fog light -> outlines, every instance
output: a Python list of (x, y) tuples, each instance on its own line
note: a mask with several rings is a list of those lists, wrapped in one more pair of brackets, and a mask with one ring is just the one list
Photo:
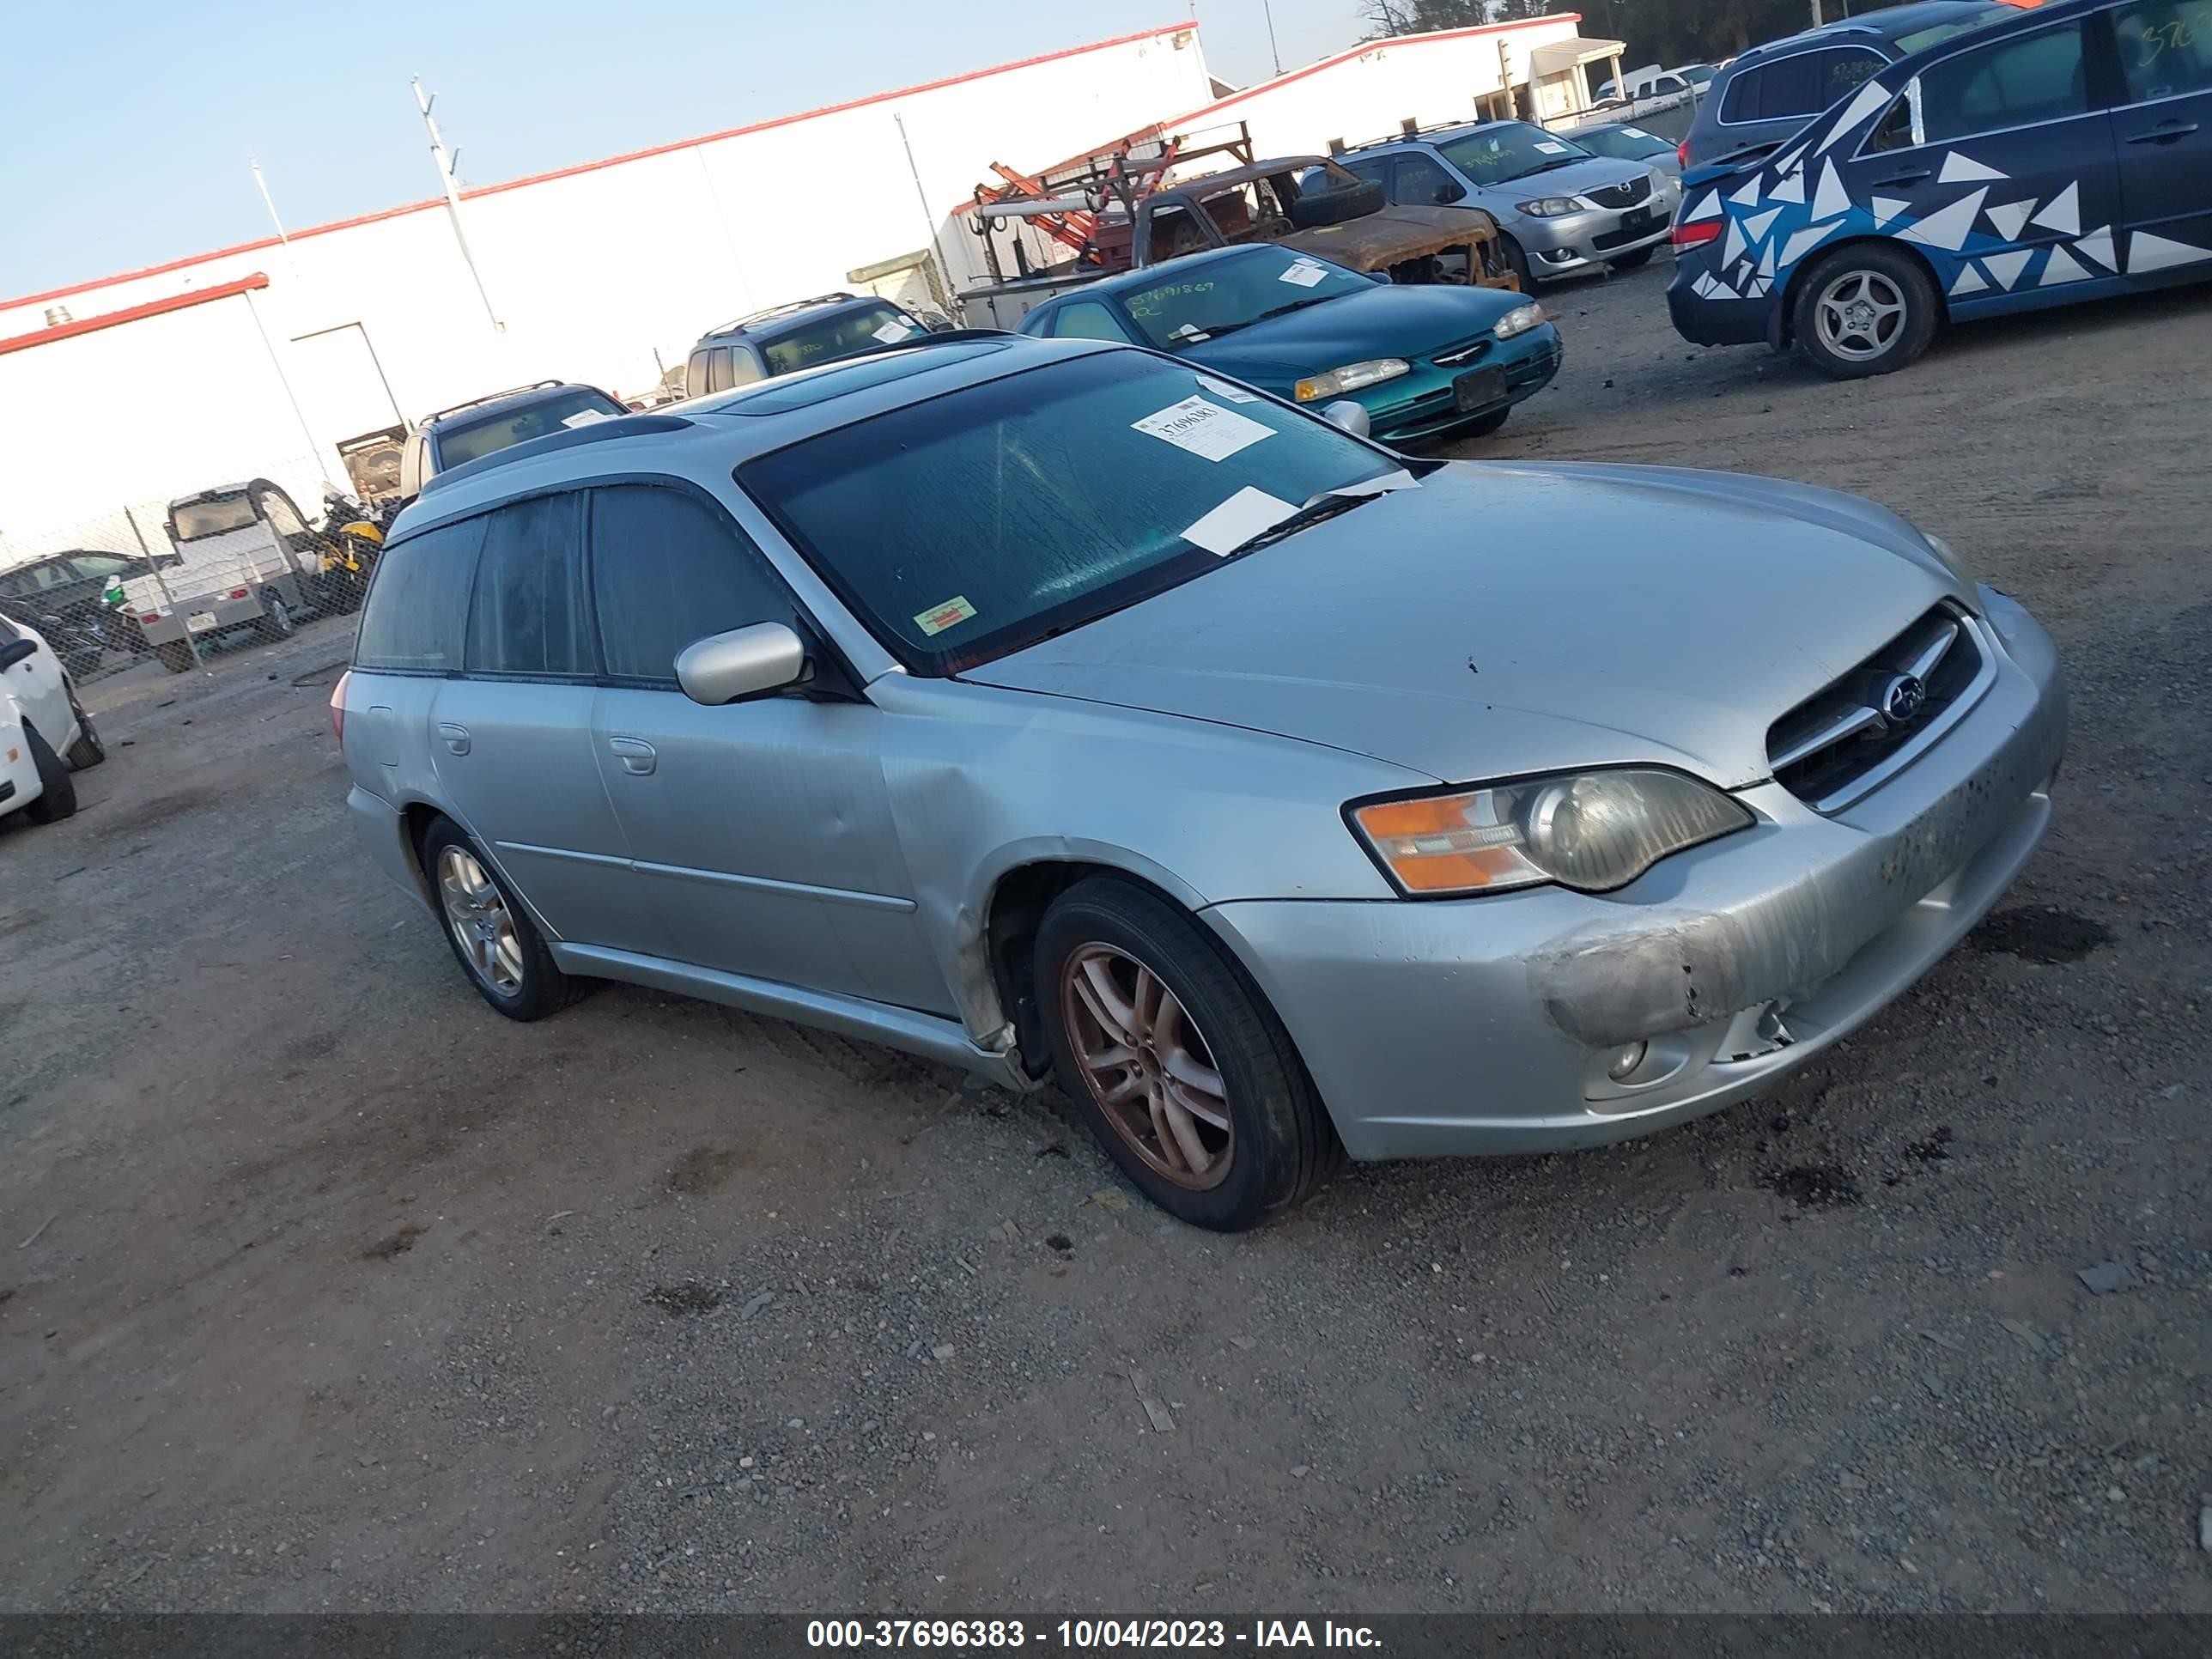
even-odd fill
[(1641, 1041), (1621, 1047), (1609, 1060), (1607, 1067), (1607, 1078), (1615, 1082), (1625, 1081), (1643, 1066), (1649, 1050), (1648, 1043)]
[(1550, 249), (1547, 257), (1555, 262), (1569, 262), (1580, 258), (1573, 248), (1563, 248)]

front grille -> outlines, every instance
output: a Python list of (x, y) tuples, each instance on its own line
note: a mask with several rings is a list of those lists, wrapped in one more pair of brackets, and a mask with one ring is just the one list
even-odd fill
[(1611, 209), (1625, 209), (1643, 202), (1651, 192), (1651, 181), (1648, 173), (1643, 177), (1619, 185), (1586, 191), (1582, 193), (1586, 199), (1601, 207)]
[(1641, 224), (1594, 234), (1591, 240), (1594, 249), (1601, 252), (1650, 237), (1666, 228), (1664, 222), (1654, 218)]
[[(1910, 748), (1929, 742), (1956, 717), (1981, 679), (1984, 659), (1971, 622), (1948, 605), (1933, 609), (1848, 673), (1774, 722), (1767, 734), (1768, 761), (1777, 781), (1818, 810), (1834, 811), (1856, 797), (1849, 792)], [(1914, 700), (1906, 682), (1917, 683), (1920, 695)]]

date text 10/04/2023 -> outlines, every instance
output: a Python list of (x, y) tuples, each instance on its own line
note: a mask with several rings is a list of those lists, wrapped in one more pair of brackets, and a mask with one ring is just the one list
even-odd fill
[(1339, 1648), (1377, 1650), (1382, 1644), (1370, 1626), (1300, 1620), (1259, 1620), (1246, 1627), (1219, 1620), (1078, 1620), (1031, 1626), (1021, 1620), (810, 1620), (805, 1631), (808, 1647), (816, 1649), (916, 1648), (1012, 1649), (1032, 1645), (1075, 1650), (1133, 1648)]

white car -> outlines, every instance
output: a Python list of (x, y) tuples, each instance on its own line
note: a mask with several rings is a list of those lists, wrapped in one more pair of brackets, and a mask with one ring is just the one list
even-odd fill
[(0, 818), (21, 810), (36, 824), (70, 817), (77, 805), (71, 772), (99, 763), (105, 750), (60, 662), (41, 635), (27, 626), (0, 616)]

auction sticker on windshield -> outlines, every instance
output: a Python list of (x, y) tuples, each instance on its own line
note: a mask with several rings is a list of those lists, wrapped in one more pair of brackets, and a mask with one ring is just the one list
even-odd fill
[(1249, 404), (1261, 401), (1259, 394), (1206, 375), (1199, 375), (1198, 380), (1200, 386), (1216, 396), (1232, 403)]
[(1274, 434), (1272, 428), (1196, 395), (1133, 422), (1133, 428), (1216, 463)]
[(1321, 282), (1327, 274), (1325, 268), (1310, 261), (1298, 260), (1291, 264), (1279, 274), (1278, 281), (1302, 287), (1312, 287)]
[(908, 337), (911, 331), (907, 324), (898, 319), (893, 319), (884, 323), (873, 331), (872, 337), (882, 343), (889, 343)]
[(963, 596), (957, 596), (915, 617), (915, 623), (926, 636), (933, 636), (963, 622), (974, 618), (977, 614), (974, 606)]
[(1227, 556), (1258, 534), (1288, 518), (1297, 510), (1292, 504), (1249, 485), (1240, 489), (1182, 532), (1182, 539), (1218, 556)]

